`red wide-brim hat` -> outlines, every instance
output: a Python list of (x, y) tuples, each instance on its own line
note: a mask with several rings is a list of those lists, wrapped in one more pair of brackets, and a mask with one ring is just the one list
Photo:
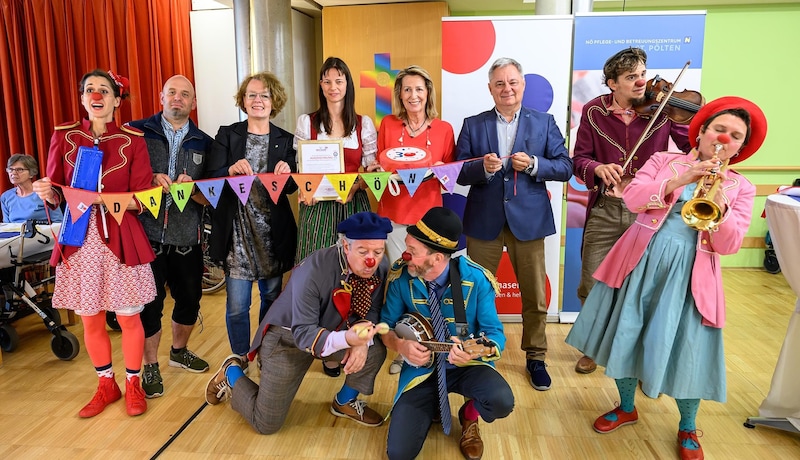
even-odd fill
[(733, 96), (726, 96), (714, 100), (702, 106), (695, 116), (693, 117), (689, 127), (689, 140), (692, 147), (697, 147), (697, 138), (700, 132), (700, 128), (707, 119), (713, 115), (724, 110), (741, 108), (750, 113), (751, 121), (750, 128), (751, 132), (749, 141), (741, 150), (738, 155), (731, 157), (729, 163), (733, 164), (741, 162), (753, 155), (762, 145), (766, 136), (767, 130), (767, 120), (762, 110), (754, 103), (744, 98)]

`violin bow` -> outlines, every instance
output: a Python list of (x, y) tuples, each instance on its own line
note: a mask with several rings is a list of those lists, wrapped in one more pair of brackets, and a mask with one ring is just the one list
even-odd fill
[(691, 61), (687, 61), (676, 78), (666, 96), (662, 100), (653, 115), (652, 115), (648, 124), (631, 151), (628, 155), (626, 162), (622, 165), (623, 174), (628, 167), (638, 149), (641, 145), (668, 101), (672, 95), (683, 74), (689, 66)]

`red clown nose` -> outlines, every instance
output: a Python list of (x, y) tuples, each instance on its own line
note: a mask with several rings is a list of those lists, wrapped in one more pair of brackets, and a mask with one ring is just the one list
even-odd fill
[(410, 261), (412, 258), (411, 254), (407, 252), (403, 252), (402, 255), (402, 259), (405, 261)]
[(370, 257), (365, 259), (365, 265), (369, 268), (371, 268), (375, 266), (376, 264), (376, 260), (373, 258)]
[(103, 95), (99, 92), (92, 92), (90, 97), (92, 101), (100, 101), (103, 99)]

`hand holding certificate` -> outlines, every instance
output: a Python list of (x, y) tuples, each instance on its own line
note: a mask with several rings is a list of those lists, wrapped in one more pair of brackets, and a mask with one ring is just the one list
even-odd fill
[[(299, 140), (297, 148), (298, 158), (298, 168), (300, 173), (307, 174), (336, 174), (344, 172), (343, 142), (340, 140)], [(336, 200), (339, 196), (333, 186), (326, 177), (321, 182), (316, 192), (313, 197), (316, 200)]]

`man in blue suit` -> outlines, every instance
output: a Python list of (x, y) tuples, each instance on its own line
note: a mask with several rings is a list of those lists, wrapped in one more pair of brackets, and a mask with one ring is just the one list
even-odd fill
[(493, 109), (465, 119), (457, 143), (457, 160), (481, 159), (465, 162), (458, 179), (458, 184), (470, 186), (464, 216), (464, 233), (467, 237), (467, 253), (475, 262), (496, 273), (505, 245), (519, 284), (522, 303), (523, 334), (521, 348), (525, 351), (530, 382), (536, 390), (544, 391), (550, 389), (551, 379), (544, 364), (547, 347), (545, 332), (547, 305), (545, 293), (546, 273), (544, 254), (544, 238), (555, 233), (555, 221), (544, 181), (568, 181), (572, 174), (572, 163), (565, 145), (565, 141), (552, 115), (522, 107), (525, 80), (521, 65), (511, 58), (499, 58), (490, 67), (488, 88), (495, 102)]

